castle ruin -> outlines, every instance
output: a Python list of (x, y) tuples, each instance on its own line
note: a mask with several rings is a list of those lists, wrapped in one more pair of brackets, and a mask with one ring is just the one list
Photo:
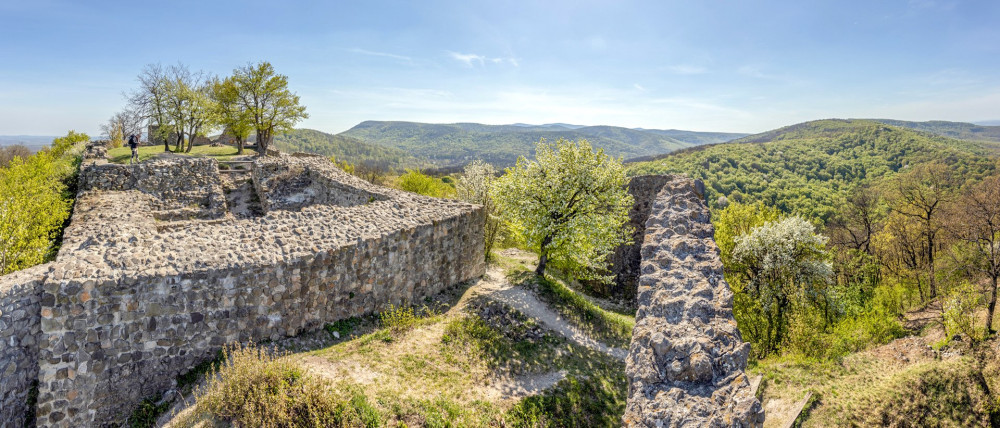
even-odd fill
[[(323, 157), (285, 154), (222, 167), (217, 160), (167, 156), (131, 166), (87, 159), (81, 168), (78, 199), (56, 261), (0, 277), (0, 328), (4, 343), (0, 351), (2, 425), (20, 426), (33, 411), (38, 426), (95, 426), (120, 422), (142, 400), (169, 388), (174, 377), (213, 357), (226, 342), (274, 340), (321, 328), (327, 322), (377, 312), (390, 305), (411, 304), (485, 273), (481, 207), (374, 186), (340, 170)], [(235, 181), (249, 197), (239, 202), (222, 185)], [(37, 381), (35, 408), (29, 408), (28, 392)]]

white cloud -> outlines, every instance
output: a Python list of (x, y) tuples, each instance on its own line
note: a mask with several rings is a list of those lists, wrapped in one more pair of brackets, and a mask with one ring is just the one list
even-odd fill
[(465, 54), (451, 51), (447, 51), (450, 57), (464, 64), (468, 67), (473, 67), (477, 65), (481, 67), (485, 66), (487, 63), (498, 64), (507, 63), (515, 67), (519, 67), (519, 61), (513, 57), (488, 57), (483, 55), (473, 54)]
[(637, 83), (634, 83), (633, 86), (636, 89), (642, 92), (646, 92), (647, 90), (646, 88), (641, 85)]

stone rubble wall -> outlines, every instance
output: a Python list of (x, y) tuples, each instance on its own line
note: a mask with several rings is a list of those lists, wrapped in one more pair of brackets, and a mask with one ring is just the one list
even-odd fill
[(28, 408), (28, 398), (37, 379), (38, 369), (38, 343), (40, 332), (40, 293), (41, 285), (50, 268), (50, 264), (44, 264), (0, 277), (0, 340), (0, 411), (0, 427), (20, 427), (25, 426), (28, 414), (34, 411)]
[(225, 197), (218, 174), (218, 164), (216, 160), (184, 157), (177, 156), (151, 160), (133, 165), (103, 163), (86, 163), (81, 166), (79, 181), (80, 192), (95, 191), (121, 191), (136, 190), (152, 196), (151, 205), (157, 218), (165, 221), (189, 218), (217, 218), (226, 212)]
[(252, 171), (254, 178), (255, 190), (265, 212), (272, 210), (299, 210), (303, 207), (317, 204), (349, 207), (389, 199), (384, 193), (368, 191), (356, 185), (343, 184), (343, 176), (336, 180), (329, 177), (322, 166), (329, 163), (323, 156), (300, 157), (300, 161), (292, 164), (273, 158), (264, 158), (253, 164)]
[(635, 301), (641, 258), (640, 252), (645, 232), (645, 225), (656, 197), (665, 184), (675, 179), (673, 175), (645, 175), (631, 178), (626, 190), (633, 196), (634, 203), (629, 213), (629, 224), (633, 229), (632, 239), (629, 244), (619, 246), (609, 257), (610, 269), (616, 289), (612, 297), (627, 301)]
[[(295, 209), (274, 209), (259, 218), (177, 222), (169, 228), (155, 215), (161, 210), (214, 194), (219, 174), (212, 160), (162, 159), (124, 169), (97, 164), (85, 167), (82, 186), (60, 253), (42, 282), (36, 285), (38, 299), (37, 372), (38, 386), (37, 421), (40, 426), (89, 426), (119, 424), (141, 400), (170, 388), (175, 377), (214, 355), (226, 342), (273, 340), (321, 328), (325, 322), (381, 311), (389, 304), (410, 304), (485, 273), (482, 239), (483, 213), (481, 207), (456, 201), (435, 199), (375, 186), (340, 171), (325, 159), (282, 156), (279, 160), (259, 159), (254, 162), (285, 162), (291, 170), (310, 170), (316, 187), (335, 184), (351, 194), (347, 199), (372, 193), (363, 203), (339, 204), (334, 192)], [(181, 192), (171, 192), (170, 182), (190, 178)], [(284, 186), (278, 178), (270, 183)]]
[(757, 427), (763, 424), (763, 409), (753, 394), (745, 371), (750, 345), (742, 341), (732, 311), (732, 293), (724, 278), (707, 206), (703, 202), (704, 187), (685, 177), (675, 176), (663, 185), (650, 209), (642, 244), (636, 323), (626, 363), (626, 374), (629, 384), (628, 400), (623, 422), (625, 426), (668, 427), (693, 426), (716, 427)]

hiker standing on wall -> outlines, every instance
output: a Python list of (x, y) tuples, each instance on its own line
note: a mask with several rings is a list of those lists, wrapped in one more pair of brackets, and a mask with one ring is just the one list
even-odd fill
[(128, 144), (131, 150), (131, 154), (130, 163), (131, 164), (138, 162), (139, 158), (137, 150), (139, 141), (139, 137), (135, 134), (130, 135), (128, 140)]

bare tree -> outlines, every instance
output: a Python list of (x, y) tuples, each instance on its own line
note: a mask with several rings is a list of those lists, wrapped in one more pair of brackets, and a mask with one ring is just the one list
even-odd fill
[(994, 334), (993, 321), (996, 306), (998, 289), (998, 278), (1000, 278), (1000, 176), (992, 176), (973, 186), (963, 193), (960, 203), (954, 210), (950, 229), (956, 237), (967, 243), (975, 256), (974, 261), (968, 265), (988, 277), (991, 282), (987, 298), (988, 305), (986, 326), (988, 333)]
[(169, 96), (167, 85), (167, 73), (160, 64), (150, 64), (145, 67), (138, 77), (140, 87), (127, 96), (130, 108), (136, 111), (145, 118), (152, 127), (153, 133), (147, 137), (152, 141), (162, 140), (164, 144), (164, 151), (169, 151), (168, 135), (176, 129), (168, 112), (169, 108), (168, 100)]
[(143, 127), (146, 121), (146, 116), (132, 105), (129, 105), (123, 110), (113, 115), (105, 124), (101, 125), (101, 131), (111, 139), (116, 147), (120, 147), (128, 135), (142, 135)]

